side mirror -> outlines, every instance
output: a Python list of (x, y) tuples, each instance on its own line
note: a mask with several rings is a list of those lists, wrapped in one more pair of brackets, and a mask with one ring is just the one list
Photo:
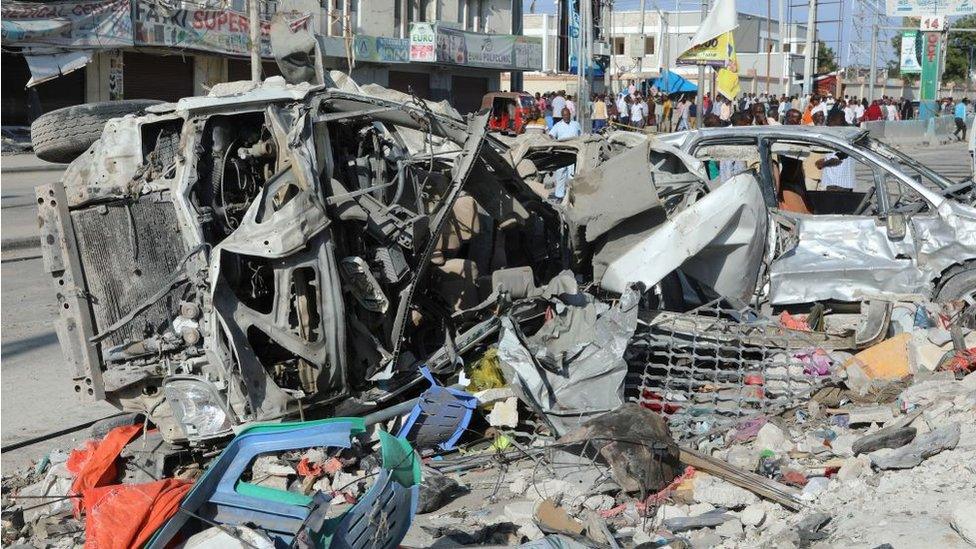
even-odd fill
[(905, 214), (900, 213), (888, 213), (886, 220), (887, 237), (891, 240), (901, 240), (906, 236), (907, 230)]

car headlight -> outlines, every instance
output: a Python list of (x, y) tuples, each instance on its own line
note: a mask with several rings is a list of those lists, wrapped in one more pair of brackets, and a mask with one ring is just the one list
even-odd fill
[(176, 419), (182, 427), (187, 438), (192, 439), (207, 438), (231, 431), (231, 419), (215, 387), (210, 383), (199, 379), (182, 377), (167, 379), (163, 385), (163, 390), (167, 400), (172, 408)]

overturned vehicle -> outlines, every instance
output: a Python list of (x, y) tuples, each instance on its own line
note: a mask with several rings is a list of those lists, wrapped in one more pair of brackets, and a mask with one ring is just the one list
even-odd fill
[[(380, 87), (291, 85), (272, 78), (262, 84), (236, 83), (216, 86), (209, 96), (146, 107), (143, 114), (108, 120), (99, 138), (69, 166), (61, 183), (37, 188), (45, 266), (54, 278), (61, 313), (57, 329), (78, 392), (148, 417), (168, 441), (195, 442), (226, 436), (236, 424), (300, 415), (313, 407), (353, 414), (391, 402), (420, 383), (419, 365), (440, 373), (455, 372), (466, 354), (485, 347), (499, 328), (499, 309), (509, 307), (513, 317), (542, 320), (545, 311), (517, 302), (577, 262), (562, 214), (544, 198), (545, 165), (533, 170), (531, 158), (514, 163), (507, 147), (486, 134), (486, 115), (471, 115), (466, 121), (442, 105), (429, 104)], [(618, 143), (600, 148), (604, 160), (628, 147)]]

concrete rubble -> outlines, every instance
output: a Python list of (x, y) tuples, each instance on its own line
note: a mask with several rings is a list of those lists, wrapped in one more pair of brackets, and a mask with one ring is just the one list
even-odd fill
[[(176, 246), (162, 287), (143, 288), (128, 310), (96, 310), (99, 331), (61, 341), (98, 396), (123, 401), (130, 419), (77, 448), (53, 452), (29, 471), (3, 471), (3, 544), (66, 547), (89, 542), (127, 520), (99, 505), (131, 490), (162, 486), (144, 513), (161, 521), (148, 531), (127, 533), (152, 548), (185, 538), (185, 547), (463, 546), (590, 547), (963, 547), (976, 545), (976, 340), (971, 303), (873, 299), (850, 303), (778, 304), (763, 292), (765, 238), (774, 224), (752, 173), (711, 190), (698, 159), (666, 143), (592, 136), (558, 146), (534, 138), (507, 144), (484, 135), (485, 117), (461, 118), (443, 107), (336, 77), (330, 88), (272, 82), (241, 90), (229, 88), (114, 122), (88, 157), (105, 160), (121, 135), (142, 124), (171, 140), (174, 121), (193, 117), (196, 138), (236, 143), (231, 162), (249, 178), (195, 221), (194, 238), (213, 238), (194, 247)], [(57, 196), (68, 202), (44, 218), (51, 224), (91, 215), (111, 200), (149, 201), (183, 188), (167, 174), (187, 175), (188, 165), (161, 149), (101, 187), (88, 180), (90, 158), (71, 165)], [(94, 268), (70, 246), (45, 249), (54, 274)], [(570, 196), (556, 204), (545, 196), (556, 170), (578, 165)], [(239, 108), (242, 101), (266, 109), (232, 113), (236, 123), (206, 119), (213, 110)], [(628, 173), (626, 196), (607, 184)], [(132, 231), (147, 230), (145, 219), (134, 219)]]

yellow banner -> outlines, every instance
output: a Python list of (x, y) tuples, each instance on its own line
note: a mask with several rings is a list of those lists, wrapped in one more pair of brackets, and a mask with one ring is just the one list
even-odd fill
[(741, 91), (737, 72), (724, 68), (720, 68), (717, 75), (716, 86), (718, 93), (733, 101)]
[(717, 67), (727, 67), (729, 63), (735, 61), (735, 52), (734, 41), (732, 32), (726, 32), (702, 44), (694, 46), (680, 55), (677, 61), (678, 64), (693, 65), (707, 65)]

